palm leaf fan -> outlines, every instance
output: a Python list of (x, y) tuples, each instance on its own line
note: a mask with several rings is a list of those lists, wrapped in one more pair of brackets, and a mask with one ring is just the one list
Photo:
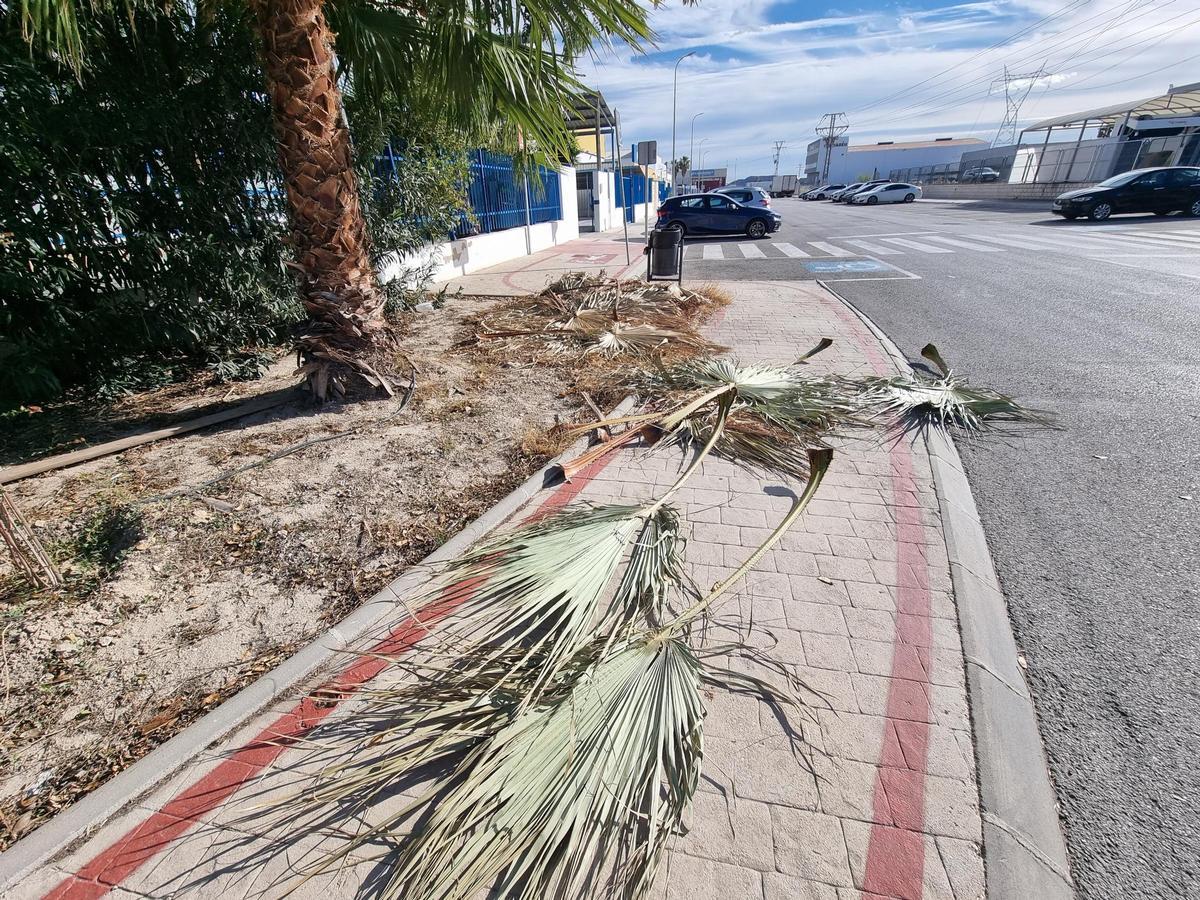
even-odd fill
[(923, 436), (931, 429), (954, 429), (972, 437), (988, 432), (1016, 432), (1023, 429), (1054, 427), (1054, 418), (1050, 413), (1024, 406), (1011, 397), (989, 389), (972, 387), (966, 378), (951, 371), (934, 344), (927, 344), (921, 355), (932, 361), (941, 372), (940, 378), (918, 372), (888, 377), (871, 377), (859, 380), (862, 407), (885, 420), (888, 433), (898, 438), (911, 434)]

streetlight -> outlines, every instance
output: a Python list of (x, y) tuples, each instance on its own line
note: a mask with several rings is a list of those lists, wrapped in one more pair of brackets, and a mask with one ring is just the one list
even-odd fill
[(706, 137), (701, 140), (699, 147), (700, 168), (704, 169), (704, 156), (706, 152), (704, 149), (704, 143), (710, 139)]
[(695, 120), (705, 113), (701, 112), (696, 114), (692, 117), (690, 129), (689, 158), (689, 170), (688, 185), (690, 191), (693, 182), (690, 172), (695, 168), (694, 163), (694, 130)]
[(672, 195), (676, 194), (676, 180), (677, 174), (675, 169), (675, 165), (677, 160), (676, 149), (676, 113), (678, 68), (680, 63), (686, 58), (695, 54), (696, 51), (689, 51), (677, 60), (674, 67), (673, 86), (672, 129), (672, 155), (671, 164), (672, 168), (671, 175)]

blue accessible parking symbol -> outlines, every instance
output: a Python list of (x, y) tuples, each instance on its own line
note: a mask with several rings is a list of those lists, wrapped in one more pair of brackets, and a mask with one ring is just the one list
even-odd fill
[(862, 259), (855, 260), (819, 260), (802, 263), (807, 271), (817, 274), (854, 273), (887, 271), (891, 268), (876, 260)]

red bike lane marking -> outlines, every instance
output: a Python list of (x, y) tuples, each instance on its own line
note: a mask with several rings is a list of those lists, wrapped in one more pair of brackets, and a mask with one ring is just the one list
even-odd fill
[[(365, 655), (329, 681), (309, 692), (303, 699), (209, 772), (91, 859), (44, 896), (44, 900), (91, 900), (105, 895), (150, 860), (165, 851), (199, 821), (256, 776), (336, 709), (339, 704), (383, 671), (389, 663), (374, 655), (394, 655), (408, 650), (431, 630), (431, 626), (471, 598), (486, 579), (482, 575), (448, 585), (437, 600), (424, 610), (422, 620), (406, 619)], [(531, 521), (560, 509), (576, 497), (612, 459), (612, 455), (600, 458), (574, 476), (573, 480), (558, 486), (525, 521)]]

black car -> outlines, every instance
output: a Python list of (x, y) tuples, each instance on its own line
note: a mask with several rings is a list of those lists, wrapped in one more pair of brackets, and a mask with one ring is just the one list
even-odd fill
[(669, 198), (658, 208), (656, 230), (668, 228), (680, 228), (687, 234), (730, 234), (743, 233), (752, 238), (760, 238), (777, 230), (782, 221), (781, 216), (769, 209), (745, 206), (722, 194), (695, 194)]
[(1200, 167), (1164, 167), (1134, 170), (1114, 176), (1092, 187), (1078, 189), (1061, 194), (1053, 201), (1052, 212), (1069, 220), (1084, 216), (1094, 221), (1102, 221), (1117, 213), (1151, 213), (1162, 216), (1178, 210), (1193, 216), (1200, 216)]
[(855, 194), (861, 193), (889, 182), (886, 180), (875, 180), (866, 182), (853, 184), (839, 191), (833, 193), (830, 197), (833, 203), (849, 202)]

